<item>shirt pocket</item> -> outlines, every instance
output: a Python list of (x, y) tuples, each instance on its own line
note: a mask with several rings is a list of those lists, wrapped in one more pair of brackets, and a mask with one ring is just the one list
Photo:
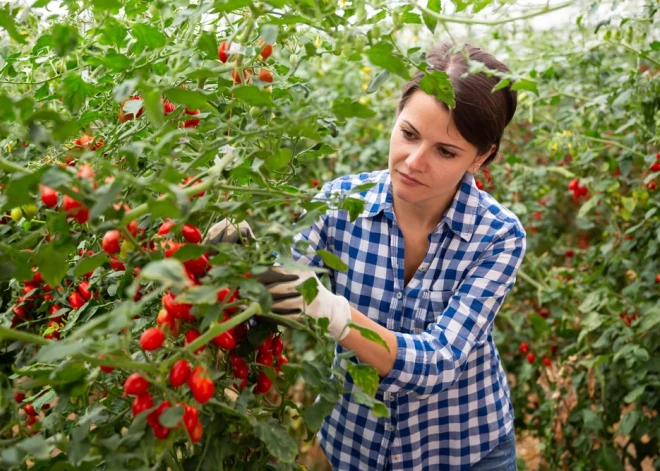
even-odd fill
[(436, 291), (426, 290), (423, 293), (415, 319), (414, 326), (415, 333), (419, 333), (427, 329), (430, 324), (435, 323), (445, 310), (450, 299), (454, 293), (454, 290), (446, 290)]

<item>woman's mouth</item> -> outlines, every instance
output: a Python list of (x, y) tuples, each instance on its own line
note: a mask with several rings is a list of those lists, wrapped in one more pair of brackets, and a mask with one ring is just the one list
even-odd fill
[(401, 177), (402, 182), (408, 185), (414, 186), (419, 185), (423, 185), (422, 183), (406, 174), (399, 171), (398, 173), (402, 176)]

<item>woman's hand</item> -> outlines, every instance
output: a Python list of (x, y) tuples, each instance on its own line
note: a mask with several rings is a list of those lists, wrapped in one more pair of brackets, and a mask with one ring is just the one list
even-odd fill
[[(349, 333), (348, 323), (351, 319), (351, 309), (349, 303), (344, 297), (333, 294), (321, 284), (313, 271), (299, 270), (291, 270), (280, 267), (270, 267), (267, 271), (254, 278), (263, 284), (269, 292), (273, 300), (271, 311), (275, 314), (281, 315), (293, 320), (298, 320), (303, 312), (308, 315), (317, 319), (326, 317), (329, 321), (329, 334), (338, 341), (344, 339)], [(224, 219), (210, 228), (203, 242), (204, 244), (231, 243), (241, 243), (245, 245), (255, 241), (254, 234), (246, 220), (236, 224)], [(318, 288), (318, 294), (310, 304), (306, 305), (302, 296), (295, 288), (309, 279), (314, 279)]]
[[(342, 340), (348, 335), (350, 330), (347, 325), (351, 318), (351, 308), (348, 302), (344, 297), (333, 294), (321, 284), (313, 271), (292, 270), (281, 267), (271, 267), (267, 271), (255, 278), (267, 288), (273, 299), (272, 312), (276, 314), (298, 319), (303, 312), (316, 319), (325, 318), (329, 319), (329, 332), (334, 339), (338, 341)], [(318, 294), (310, 304), (305, 303), (302, 295), (295, 288), (310, 279), (314, 280), (318, 289)]]

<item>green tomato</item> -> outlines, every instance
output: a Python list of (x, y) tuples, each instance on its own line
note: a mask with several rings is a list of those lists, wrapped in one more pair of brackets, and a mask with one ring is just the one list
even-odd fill
[(27, 217), (35, 217), (38, 213), (38, 209), (36, 205), (34, 204), (27, 204), (29, 205), (24, 205), (22, 208)]
[(16, 207), (11, 210), (10, 215), (13, 221), (17, 223), (23, 218), (23, 213), (20, 207)]
[(252, 107), (251, 107), (249, 111), (250, 115), (254, 118), (257, 118), (262, 115), (262, 110), (258, 107), (254, 106)]
[(294, 53), (289, 56), (289, 61), (291, 65), (295, 65), (298, 63), (298, 59), (299, 59), (297, 54)]

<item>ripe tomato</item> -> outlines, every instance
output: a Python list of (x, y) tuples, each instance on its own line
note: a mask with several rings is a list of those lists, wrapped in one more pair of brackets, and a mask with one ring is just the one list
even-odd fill
[(265, 352), (260, 352), (257, 354), (256, 361), (259, 365), (260, 364), (267, 366), (272, 366), (273, 360), (273, 354), (269, 351)]
[(50, 208), (57, 206), (58, 202), (58, 196), (56, 191), (51, 188), (42, 185), (41, 195), (41, 199), (44, 205)]
[(92, 296), (92, 292), (89, 289), (89, 282), (85, 281), (83, 281), (79, 283), (78, 287), (78, 291), (82, 296), (85, 300), (90, 300)]
[(132, 412), (134, 416), (136, 416), (145, 411), (153, 407), (153, 399), (151, 394), (148, 392), (137, 396), (134, 400), (132, 404)]
[(86, 179), (93, 180), (95, 176), (95, 173), (91, 165), (87, 164), (84, 164), (79, 167), (77, 174), (77, 177)]
[(82, 307), (85, 303), (85, 301), (83, 297), (77, 292), (73, 292), (69, 297), (68, 299), (70, 304), (72, 308), (77, 309)]
[(214, 395), (214, 383), (207, 375), (207, 373), (202, 366), (196, 366), (189, 378), (188, 383), (195, 399), (198, 403), (202, 404), (208, 401)]
[[(195, 329), (191, 329), (187, 331), (185, 335), (184, 346), (186, 346), (196, 340), (201, 334)], [(196, 354), (201, 352), (205, 349), (205, 345), (203, 345), (199, 347), (193, 352)]]
[(264, 394), (270, 390), (272, 386), (272, 382), (265, 372), (263, 371), (259, 373), (254, 391), (255, 394)]
[(14, 399), (17, 403), (21, 403), (24, 399), (25, 397), (25, 393), (20, 391), (14, 394)]
[(159, 311), (157, 318), (157, 323), (160, 327), (165, 326), (169, 329), (170, 333), (174, 336), (178, 336), (178, 327), (176, 323), (176, 318), (169, 312), (165, 308)]
[(236, 342), (231, 332), (232, 331), (227, 331), (213, 338), (213, 343), (220, 348), (226, 350), (230, 350), (236, 347)]
[(520, 348), (519, 349), (521, 354), (525, 354), (529, 352), (529, 346), (527, 343), (523, 342), (520, 346)]
[(172, 387), (178, 387), (186, 383), (190, 374), (191, 370), (189, 363), (186, 360), (182, 359), (176, 362), (172, 367), (169, 374), (169, 380)]
[(280, 367), (285, 364), (288, 364), (288, 359), (285, 355), (281, 355), (277, 358), (276, 363), (278, 367)]
[(260, 54), (263, 60), (264, 60), (268, 59), (271, 55), (273, 51), (273, 46), (270, 44), (266, 44), (262, 49)]
[(186, 428), (191, 435), (193, 434), (193, 431), (196, 427), (199, 421), (199, 417), (197, 408), (191, 405), (185, 404), (178, 404), (183, 407), (184, 411), (183, 418), (183, 423)]
[(175, 110), (175, 105), (171, 102), (169, 100), (165, 100), (163, 106), (164, 111), (164, 115), (166, 116), (171, 113)]
[[(239, 70), (234, 69), (233, 71), (232, 69), (232, 78), (234, 82), (238, 84), (242, 83), (241, 74), (237, 71)], [(248, 77), (248, 72), (245, 70), (243, 70), (243, 79), (247, 79)]]
[(234, 337), (237, 341), (246, 338), (249, 328), (248, 323), (244, 322), (240, 324), (239, 324), (233, 329), (233, 333)]
[(202, 235), (199, 229), (195, 225), (185, 224), (182, 229), (182, 234), (185, 239), (189, 242), (195, 244), (199, 243), (202, 239)]
[(185, 321), (192, 322), (196, 319), (190, 312), (191, 307), (192, 309), (192, 304), (176, 303), (175, 300), (175, 295), (169, 292), (162, 296), (162, 303), (164, 308), (177, 319), (181, 319)]
[(529, 364), (533, 364), (535, 360), (535, 355), (533, 353), (529, 353), (527, 356), (527, 360)]
[(169, 436), (170, 430), (159, 423), (156, 423), (152, 425), (152, 429), (157, 439), (162, 440), (166, 439)]
[[(183, 185), (187, 185), (193, 178), (194, 177), (190, 176), (183, 181)], [(193, 195), (195, 196), (193, 197), (199, 197), (204, 196), (205, 192), (205, 191)], [(202, 183), (202, 180), (199, 180), (192, 184), (194, 186), (198, 185)]]
[(569, 190), (575, 190), (577, 189), (579, 184), (579, 180), (578, 179), (574, 179), (570, 181), (568, 187)]
[(544, 358), (543, 360), (543, 364), (546, 366), (550, 366), (551, 364), (551, 360), (548, 358)]
[(155, 350), (161, 347), (165, 339), (165, 333), (158, 327), (151, 327), (143, 332), (140, 338), (140, 346), (145, 350), (150, 351)]
[(229, 361), (232, 366), (238, 365), (245, 364), (247, 365), (244, 359), (236, 354), (235, 350), (231, 350), (229, 354)]
[(127, 230), (134, 238), (137, 237), (138, 231), (138, 223), (135, 219), (127, 224)]
[(125, 266), (123, 262), (118, 257), (114, 256), (110, 259), (109, 263), (112, 269), (119, 271), (123, 271), (125, 270)]
[(271, 348), (272, 343), (274, 336), (275, 335), (271, 332), (270, 331), (268, 338), (267, 338), (262, 342), (263, 343), (256, 348), (260, 352), (268, 352)]
[(129, 395), (133, 395), (137, 396), (146, 393), (148, 389), (150, 383), (143, 377), (138, 373), (133, 373), (125, 380), (124, 385), (124, 391)]
[(170, 401), (164, 400), (158, 405), (157, 409), (150, 413), (147, 418), (147, 422), (151, 425), (155, 432), (156, 427), (160, 426), (167, 429), (167, 427), (162, 426), (159, 421), (159, 417), (169, 408), (171, 408)]
[(197, 259), (186, 260), (183, 264), (187, 271), (197, 276), (203, 275), (206, 271), (209, 265), (208, 259), (204, 253)]
[[(195, 127), (200, 123), (200, 119), (193, 119), (189, 120), (184, 121), (184, 127), (186, 128)], [(196, 115), (200, 113), (200, 109), (194, 110), (190, 110), (186, 107), (184, 112), (188, 115)]]
[(229, 55), (227, 51), (230, 49), (230, 44), (229, 44), (225, 41), (224, 41), (219, 45), (218, 52), (218, 56), (219, 60), (223, 63), (226, 63), (229, 57)]
[(190, 431), (190, 435), (192, 442), (197, 442), (202, 439), (203, 431), (203, 425), (201, 421), (198, 421), (195, 427), (191, 433)]
[(278, 336), (273, 339), (271, 346), (271, 351), (273, 355), (277, 357), (278, 356), (283, 353), (284, 345), (282, 338)]
[(171, 221), (167, 221), (169, 222), (164, 222), (159, 228), (157, 233), (159, 236), (163, 236), (169, 233), (172, 227), (173, 227), (177, 224), (176, 223)]
[(32, 416), (34, 417), (38, 415), (32, 404), (27, 404), (24, 406), (24, 410), (25, 412), (28, 416)]
[(247, 379), (249, 372), (249, 367), (245, 361), (241, 362), (243, 363), (238, 363), (238, 362), (234, 365), (232, 365), (233, 369), (233, 373), (235, 378), (243, 379)]
[(101, 243), (103, 251), (110, 255), (113, 255), (120, 252), (120, 241), (121, 235), (118, 230), (108, 230), (104, 235)]
[(185, 245), (171, 240), (167, 240), (161, 243), (161, 245), (165, 250), (164, 252), (165, 258), (169, 258), (180, 248)]
[(259, 73), (258, 78), (259, 80), (264, 82), (271, 83), (273, 82), (273, 73), (267, 69), (263, 68), (262, 68)]

